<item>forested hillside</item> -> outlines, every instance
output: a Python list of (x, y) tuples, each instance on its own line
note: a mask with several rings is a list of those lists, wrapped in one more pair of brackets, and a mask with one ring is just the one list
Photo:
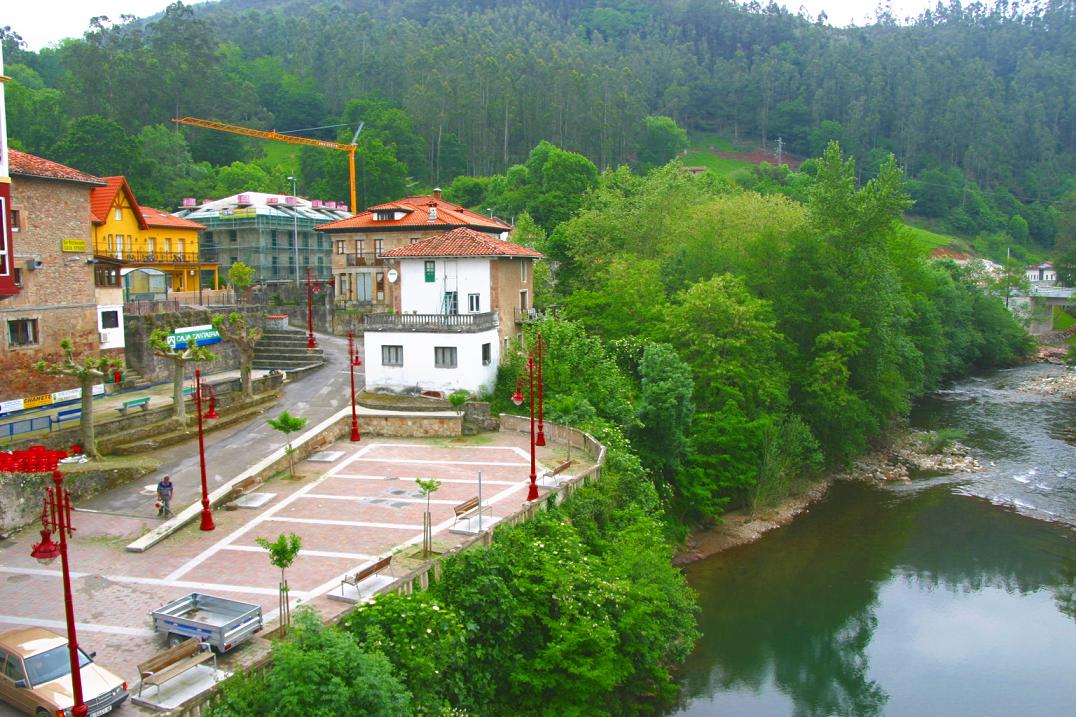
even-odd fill
[[(858, 160), (860, 182), (870, 178), (890, 151), (910, 175), (916, 213), (945, 220), (954, 230), (970, 234), (1008, 228), (1014, 215), (1026, 222), (1030, 241), (1048, 248), (1057, 240), (1059, 215), (1076, 211), (1076, 24), (1072, 0), (1053, 0), (1035, 5), (943, 5), (905, 26), (884, 15), (869, 27), (840, 29), (777, 8), (715, 0), (481, 2), (458, 0), (433, 5), (407, 0), (225, 0), (189, 8), (177, 3), (151, 21), (95, 19), (85, 36), (36, 53), (19, 49), (16, 27), (5, 33), (11, 135), (16, 146), (102, 173), (125, 172), (140, 181), (135, 190), (162, 204), (185, 194), (210, 194), (246, 184), (279, 185), (298, 168), (284, 147), (270, 147), (202, 130), (182, 130), (185, 144), (154, 131), (175, 116), (191, 115), (284, 130), (366, 121), (362, 147), (364, 205), (411, 189), (448, 184), (456, 175), (503, 173), (543, 140), (587, 157), (601, 170), (639, 161), (645, 149), (645, 117), (667, 115), (689, 131), (702, 130), (767, 146), (780, 135), (788, 152), (815, 157), (832, 138)], [(301, 179), (304, 192), (345, 198), (343, 157), (311, 150), (302, 157)], [(225, 177), (200, 161), (219, 167), (242, 161)], [(350, 137), (351, 128), (330, 128), (321, 132)], [(160, 168), (159, 156), (177, 157), (173, 167)], [(78, 146), (92, 130), (92, 147)]]

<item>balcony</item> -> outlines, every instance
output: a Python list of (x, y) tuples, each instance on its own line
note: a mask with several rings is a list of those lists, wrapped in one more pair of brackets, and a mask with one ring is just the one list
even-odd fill
[(484, 331), (497, 328), (499, 324), (498, 317), (495, 312), (470, 314), (393, 314), (385, 313), (365, 315), (364, 328), (368, 331), (452, 332), (467, 333)]
[[(197, 252), (191, 251), (179, 253), (172, 253), (137, 251), (123, 251), (95, 250), (95, 256), (125, 263), (170, 264), (185, 264), (194, 265), (199, 263), (199, 258)], [(205, 264), (214, 263), (204, 259), (200, 262)]]
[(514, 320), (516, 324), (521, 324), (538, 320), (540, 317), (537, 309), (533, 307), (525, 309), (514, 307)]
[(377, 266), (385, 266), (385, 261), (380, 256), (372, 252), (363, 252), (359, 253), (346, 254), (346, 267)]

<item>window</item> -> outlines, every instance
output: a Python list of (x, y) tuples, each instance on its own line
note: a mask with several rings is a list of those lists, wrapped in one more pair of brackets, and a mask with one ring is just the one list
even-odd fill
[(4, 652), (0, 651), (0, 672), (13, 681), (24, 680), (25, 678), (20, 661), (13, 655), (9, 655)]
[(526, 315), (528, 308), (528, 290), (521, 290), (519, 293), (519, 307), (522, 314)]
[(379, 210), (375, 212), (375, 221), (390, 221), (394, 219), (394, 210)]
[(17, 287), (23, 287), (23, 274), (22, 269), (18, 268), (14, 268), (14, 285)]
[(319, 250), (323, 249), (323, 238), (321, 235), (317, 235), (316, 240), (316, 248)]
[(382, 256), (383, 252), (383, 239), (375, 239), (375, 255), (378, 257)]
[(278, 248), (278, 242), (277, 231), (273, 230), (270, 234), (270, 238), (271, 248), (274, 249)]
[(116, 207), (114, 212), (114, 216), (115, 220), (121, 220), (122, 218), (122, 209), (118, 207)]
[(403, 349), (402, 345), (382, 345), (382, 365), (387, 366), (403, 366)]
[(234, 264), (238, 263), (239, 259), (238, 256), (229, 256), (230, 264)]
[(411, 239), (410, 237), (410, 243), (413, 244), (414, 244), (420, 241), (420, 238), (416, 237), (412, 237)]
[(116, 310), (112, 310), (108, 311), (102, 311), (100, 320), (102, 329), (114, 329), (119, 327), (119, 312)]
[(101, 287), (114, 287), (119, 286), (119, 280), (118, 271), (116, 267), (104, 265), (95, 265), (94, 272), (95, 285)]
[(491, 343), (483, 343), (481, 352), (482, 358), (482, 365), (485, 366), (491, 364)]
[[(229, 230), (228, 234), (229, 238), (229, 242), (237, 242), (237, 230)], [(210, 238), (211, 235), (207, 235), (207, 238)], [(275, 235), (275, 232), (272, 233)]]
[(8, 321), (8, 347), (29, 346), (37, 345), (39, 343), (38, 324), (37, 319), (17, 319)]
[(153, 237), (147, 237), (147, 251), (151, 261), (155, 256), (155, 251), (156, 239)]
[(10, 209), (11, 225), (11, 232), (19, 232), (22, 227), (22, 210)]
[(458, 315), (458, 293), (454, 291), (450, 292), (445, 292), (443, 298), (442, 313), (448, 315)]
[(468, 311), (472, 313), (477, 313), (481, 311), (480, 306), (480, 294), (476, 293), (470, 293), (468, 296)]
[(526, 284), (527, 282), (527, 260), (521, 258), (520, 263), (520, 279), (521, 283)]
[(278, 263), (279, 257), (273, 256), (271, 259), (271, 272), (274, 277), (279, 276), (279, 268)]
[(440, 368), (456, 368), (457, 364), (457, 351), (456, 347), (435, 347), (435, 367)]
[(309, 247), (309, 239), (308, 235), (304, 233), (302, 237), (302, 248), (304, 249), (308, 249)]
[(436, 275), (436, 261), (428, 260), (424, 262), (425, 280), (426, 283), (431, 283), (435, 281)]
[(183, 261), (185, 258), (185, 239), (177, 239), (177, 256), (179, 261)]
[(336, 253), (340, 255), (345, 254), (345, 243), (342, 239), (336, 242)]
[(364, 251), (364, 239), (356, 239), (356, 252), (361, 256)]

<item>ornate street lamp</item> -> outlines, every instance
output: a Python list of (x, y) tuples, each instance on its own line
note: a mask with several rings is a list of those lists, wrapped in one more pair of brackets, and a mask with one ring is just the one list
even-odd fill
[(537, 446), (545, 446), (546, 442), (544, 433), (543, 410), (543, 379), (542, 375), (543, 353), (543, 343), (541, 333), (537, 333), (537, 352), (538, 360), (537, 364), (538, 374), (538, 423), (536, 443)]
[(200, 370), (196, 369), (195, 374), (196, 389), (195, 394), (198, 431), (198, 438), (203, 509), (201, 515), (200, 529), (204, 531), (211, 531), (215, 529), (210, 509), (210, 502), (208, 496), (205, 459), (203, 426), (202, 401), (202, 385)]
[(361, 365), (357, 349), (355, 345), (352, 332), (348, 332), (349, 362), (351, 386), (351, 406), (352, 410), (351, 429), (351, 442), (357, 442), (361, 440), (357, 420), (355, 392), (355, 380), (354, 375), (356, 367)]
[[(87, 717), (88, 708), (83, 699), (82, 681), (70, 578), (67, 539), (73, 531), (71, 524), (70, 492), (63, 488), (63, 476), (59, 470), (53, 470), (52, 477), (54, 488), (47, 488), (42, 515), (41, 542), (34, 545), (30, 554), (42, 564), (50, 564), (58, 555), (61, 559), (63, 589), (64, 595), (69, 655), (74, 703), (71, 714), (75, 717)], [(50, 534), (53, 530), (59, 535), (59, 546), (52, 542)]]
[[(533, 355), (528, 355), (528, 367), (530, 387), (529, 394), (530, 424), (530, 484), (528, 492), (527, 501), (537, 500), (539, 496), (536, 480), (536, 454), (534, 384), (534, 374), (535, 364)], [(516, 390), (511, 399), (516, 406), (522, 405), (524, 398), (521, 392), (518, 378)]]
[[(308, 304), (308, 349), (313, 349), (318, 347), (314, 336), (313, 327), (314, 323), (313, 319), (312, 302), (312, 297), (314, 293), (320, 292), (322, 284), (320, 280), (312, 278), (312, 269), (308, 266), (306, 269), (307, 273), (306, 284), (307, 282)], [(328, 287), (334, 286), (334, 279), (330, 278), (324, 283)]]

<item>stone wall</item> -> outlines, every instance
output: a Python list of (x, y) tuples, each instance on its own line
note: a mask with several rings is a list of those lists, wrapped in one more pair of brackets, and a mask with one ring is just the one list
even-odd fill
[(395, 437), (462, 436), (462, 419), (456, 416), (450, 417), (426, 416), (412, 414), (399, 416), (387, 415), (363, 415), (359, 417), (359, 427), (363, 435)]
[[(167, 382), (173, 379), (172, 361), (155, 355), (149, 343), (149, 337), (155, 329), (163, 327), (170, 331), (177, 328), (210, 324), (215, 315), (226, 315), (235, 312), (246, 314), (249, 326), (263, 326), (266, 313), (265, 306), (241, 306), (215, 309), (190, 309), (164, 314), (124, 315), (127, 365), (153, 383)], [(218, 358), (208, 362), (188, 363), (185, 368), (185, 379), (193, 379), (195, 369), (199, 369), (205, 374), (239, 368), (239, 350), (227, 340), (208, 347)]]
[[(34, 524), (39, 521), (46, 488), (52, 486), (51, 472), (39, 473), (0, 473), (0, 534), (5, 534), (21, 527)], [(61, 467), (65, 477), (64, 485), (71, 491), (73, 502), (88, 498), (116, 485), (120, 485), (144, 475), (144, 469), (134, 466), (102, 470), (86, 464)]]

